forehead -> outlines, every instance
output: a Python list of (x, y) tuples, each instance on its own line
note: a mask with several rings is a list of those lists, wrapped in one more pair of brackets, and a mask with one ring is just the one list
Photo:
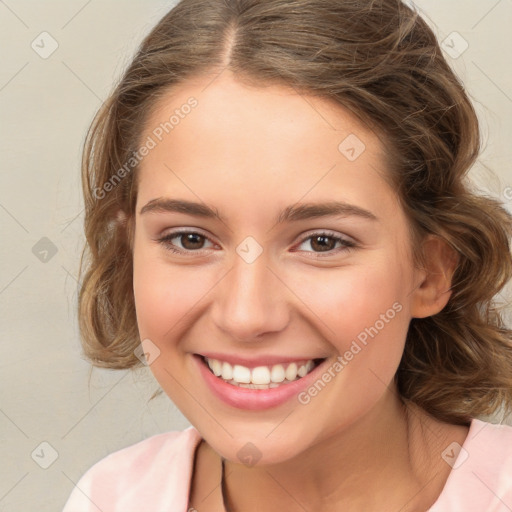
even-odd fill
[(271, 207), (276, 201), (288, 204), (305, 199), (309, 202), (329, 196), (358, 202), (363, 208), (379, 202), (384, 208), (386, 201), (383, 195), (393, 196), (383, 177), (386, 172), (385, 144), (348, 109), (322, 98), (301, 94), (286, 86), (253, 87), (241, 83), (225, 71), (218, 78), (204, 77), (182, 83), (161, 97), (146, 120), (142, 137), (143, 142), (151, 140), (153, 147), (140, 163), (139, 194), (146, 201), (168, 194), (186, 196), (205, 194), (214, 199), (225, 200), (226, 192), (234, 200), (251, 195), (260, 208)]

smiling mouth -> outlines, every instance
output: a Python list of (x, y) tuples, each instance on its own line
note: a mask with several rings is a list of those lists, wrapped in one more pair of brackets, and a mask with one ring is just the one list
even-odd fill
[(225, 382), (234, 386), (242, 387), (250, 389), (267, 389), (276, 388), (301, 379), (311, 372), (327, 358), (322, 358), (303, 360), (267, 366), (259, 366), (252, 368), (236, 364), (233, 365), (225, 361), (201, 356), (205, 364), (214, 375)]

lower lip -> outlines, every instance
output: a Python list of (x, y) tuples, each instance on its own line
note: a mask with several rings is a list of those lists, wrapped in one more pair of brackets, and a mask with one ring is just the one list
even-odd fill
[(286, 384), (281, 384), (279, 387), (266, 389), (250, 389), (236, 386), (228, 383), (216, 376), (210, 371), (202, 357), (194, 354), (194, 358), (199, 367), (200, 372), (213, 394), (221, 400), (229, 405), (239, 409), (252, 410), (263, 410), (278, 406), (297, 396), (302, 391), (308, 387), (317, 379), (317, 375), (323, 371), (323, 367), (328, 363), (328, 359), (325, 360), (304, 377)]

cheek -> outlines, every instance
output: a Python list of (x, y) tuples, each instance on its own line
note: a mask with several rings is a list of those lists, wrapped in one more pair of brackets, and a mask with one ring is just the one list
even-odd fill
[[(304, 403), (310, 400), (311, 415), (336, 430), (340, 424), (348, 423), (363, 415), (378, 402), (390, 387), (401, 359), (409, 323), (407, 303), (407, 281), (398, 264), (393, 266), (383, 261), (381, 265), (346, 268), (321, 280), (311, 278), (302, 281), (303, 288), (308, 294), (308, 305), (316, 314), (315, 324), (325, 338), (336, 350), (339, 355), (336, 361), (320, 379), (327, 384), (331, 398), (316, 400), (316, 384), (306, 391), (307, 396), (302, 396)], [(325, 409), (325, 403), (337, 405)]]
[[(213, 286), (207, 278), (207, 273), (199, 271), (197, 267), (171, 265), (165, 261), (165, 256), (142, 248), (134, 251), (134, 272), (133, 279), (135, 303), (139, 332), (142, 339), (149, 338), (160, 344), (161, 340), (174, 338), (182, 329), (182, 325), (190, 323), (190, 319), (194, 316), (201, 300)], [(199, 272), (203, 278), (198, 279)]]
[(337, 351), (359, 375), (364, 375), (372, 368), (377, 374), (382, 373), (386, 380), (395, 372), (401, 357), (409, 323), (407, 297), (409, 293), (408, 279), (398, 263), (383, 259), (371, 265), (347, 267), (326, 273), (323, 279), (319, 273), (301, 278), (301, 290), (308, 299), (304, 301), (315, 314), (315, 326), (319, 327), (323, 336), (335, 347)]
[[(384, 269), (379, 266), (365, 266), (349, 267), (326, 273), (324, 278), (319, 274), (313, 275), (309, 278), (302, 276), (300, 283), (300, 290), (318, 316), (333, 332), (343, 334), (343, 338), (356, 335), (362, 329), (374, 324), (379, 318), (381, 314), (385, 314), (397, 301), (403, 305), (406, 295), (407, 286), (400, 269), (384, 265)], [(339, 330), (343, 325), (343, 331)]]

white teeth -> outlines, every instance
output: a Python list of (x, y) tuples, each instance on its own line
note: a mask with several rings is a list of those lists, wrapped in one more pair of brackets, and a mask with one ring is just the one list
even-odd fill
[(306, 374), (310, 372), (314, 367), (314, 363), (313, 360), (308, 360), (305, 366), (306, 366), (305, 369)]
[(219, 376), (222, 374), (222, 363), (218, 360), (211, 360), (210, 368), (211, 368), (214, 374), (214, 375)]
[(259, 366), (261, 367), (256, 367), (252, 369), (251, 374), (251, 383), (261, 385), (266, 385), (270, 383), (270, 370), (265, 366)]
[(292, 363), (290, 364), (289, 364), (285, 372), (285, 376), (287, 380), (291, 381), (295, 379), (297, 376), (297, 371), (298, 369), (296, 363)]
[[(249, 368), (239, 365), (234, 365), (233, 368), (232, 376), (233, 380), (234, 380), (240, 383), (250, 383), (251, 381), (251, 371)], [(226, 364), (228, 363), (223, 363)]]
[(287, 365), (278, 364), (271, 367), (265, 366), (261, 366), (251, 369), (241, 365), (232, 365), (229, 363), (213, 359), (206, 358), (209, 367), (216, 376), (221, 378), (231, 384), (252, 389), (265, 389), (277, 387), (285, 381), (290, 382), (303, 377), (309, 373), (315, 366), (313, 360), (302, 361), (297, 363), (293, 362)]
[(271, 370), (270, 377), (271, 381), (275, 383), (280, 383), (284, 381), (285, 379), (285, 371), (283, 365), (278, 364), (280, 365), (274, 365)]
[[(233, 377), (233, 370), (232, 366), (228, 363), (223, 361), (222, 366), (222, 371), (221, 373), (222, 379), (227, 380), (231, 380)], [(210, 360), (208, 360), (208, 361), (210, 365)]]

